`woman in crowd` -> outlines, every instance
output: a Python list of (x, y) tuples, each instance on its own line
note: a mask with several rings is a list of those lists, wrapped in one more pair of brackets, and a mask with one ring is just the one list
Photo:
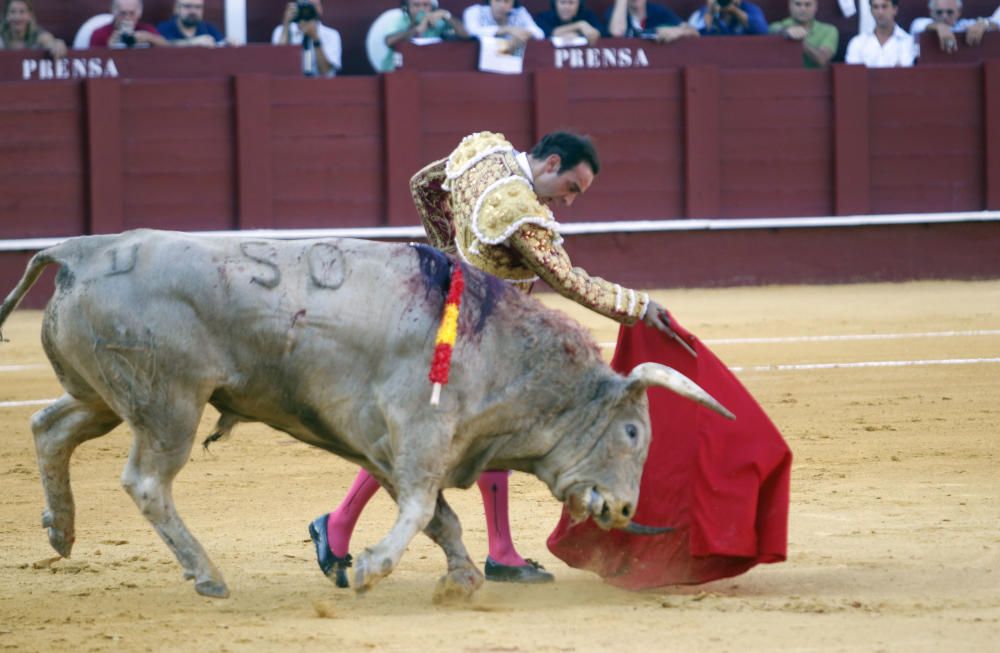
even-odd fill
[(584, 0), (552, 0), (551, 9), (536, 16), (535, 20), (537, 24), (543, 31), (546, 37), (571, 38), (579, 36), (585, 38), (589, 44), (593, 45), (601, 35), (603, 28), (598, 17), (585, 7)]
[(54, 58), (60, 58), (66, 55), (66, 44), (61, 40), (56, 38), (37, 24), (31, 0), (5, 0), (4, 5), (3, 19), (0, 25), (0, 49), (13, 50), (30, 49), (45, 50)]

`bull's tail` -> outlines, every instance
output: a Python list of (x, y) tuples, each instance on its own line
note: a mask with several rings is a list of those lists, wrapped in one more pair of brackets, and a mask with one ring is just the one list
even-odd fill
[[(48, 265), (60, 262), (53, 255), (53, 247), (37, 253), (30, 261), (22, 277), (16, 286), (6, 298), (0, 307), (0, 329), (6, 320), (20, 303), (24, 296), (31, 288)], [(1, 329), (0, 332), (0, 342), (5, 342)]]

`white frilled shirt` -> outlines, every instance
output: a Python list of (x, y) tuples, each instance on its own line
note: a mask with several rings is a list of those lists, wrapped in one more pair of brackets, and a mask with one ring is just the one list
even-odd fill
[(915, 57), (914, 39), (898, 25), (895, 25), (893, 34), (883, 45), (873, 33), (856, 35), (849, 42), (844, 62), (851, 64), (862, 64), (871, 68), (905, 67), (913, 66)]

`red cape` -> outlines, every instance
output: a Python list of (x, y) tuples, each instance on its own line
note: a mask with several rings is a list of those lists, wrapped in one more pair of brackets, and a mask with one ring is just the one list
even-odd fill
[(591, 520), (572, 526), (566, 511), (547, 541), (551, 552), (571, 566), (596, 572), (611, 584), (628, 589), (642, 589), (674, 584), (700, 583), (741, 574), (757, 564), (783, 561), (786, 557), (791, 452), (773, 423), (734, 375), (704, 344), (673, 321), (674, 329), (699, 353), (696, 359), (662, 333), (641, 324), (621, 328), (612, 367), (624, 375), (641, 362), (659, 362), (686, 374), (737, 416), (733, 422), (660, 387), (649, 390), (652, 441), (642, 480), (635, 521), (648, 526), (672, 526), (675, 531), (653, 536), (632, 535), (621, 531), (603, 531)]

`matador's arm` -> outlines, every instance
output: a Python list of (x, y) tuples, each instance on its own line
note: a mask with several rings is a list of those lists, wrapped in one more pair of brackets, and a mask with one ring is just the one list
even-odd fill
[(573, 266), (568, 255), (552, 231), (533, 224), (524, 224), (508, 240), (507, 245), (515, 249), (523, 258), (526, 266), (530, 268), (556, 291), (566, 297), (600, 314), (619, 322), (631, 325), (645, 316), (650, 300), (647, 293), (636, 291), (591, 275), (581, 268)]

